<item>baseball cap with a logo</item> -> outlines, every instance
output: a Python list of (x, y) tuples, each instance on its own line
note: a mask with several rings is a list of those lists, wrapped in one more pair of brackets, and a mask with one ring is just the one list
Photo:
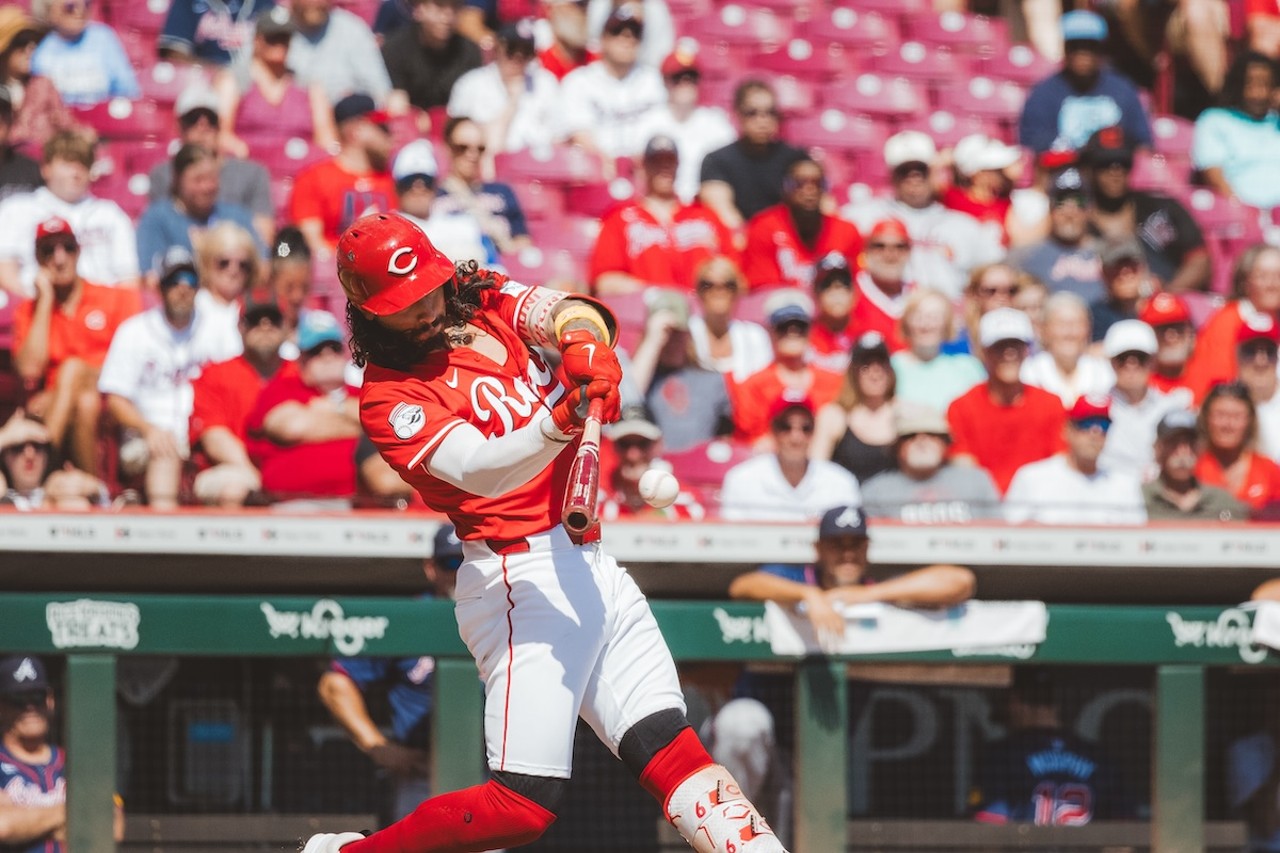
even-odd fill
[(845, 536), (865, 537), (868, 535), (865, 513), (858, 507), (849, 505), (836, 507), (828, 510), (823, 514), (819, 524), (819, 539), (832, 539)]
[(1161, 292), (1154, 295), (1143, 308), (1139, 315), (1139, 319), (1153, 327), (1189, 323), (1191, 322), (1191, 315), (1184, 301), (1174, 294)]
[(1271, 316), (1263, 314), (1256, 314), (1245, 318), (1237, 334), (1237, 345), (1242, 347), (1256, 341), (1266, 341), (1274, 344), (1280, 344), (1280, 326)]
[(457, 569), (463, 556), (463, 547), (453, 525), (446, 522), (439, 525), (434, 538), (432, 556), (435, 561), (447, 568)]
[(44, 664), (38, 657), (31, 655), (14, 655), (0, 660), (0, 693), (9, 694), (48, 689), (49, 685)]
[(68, 221), (63, 218), (55, 216), (42, 221), (37, 227), (35, 239), (36, 245), (47, 239), (56, 237), (76, 242), (76, 237), (72, 228)]

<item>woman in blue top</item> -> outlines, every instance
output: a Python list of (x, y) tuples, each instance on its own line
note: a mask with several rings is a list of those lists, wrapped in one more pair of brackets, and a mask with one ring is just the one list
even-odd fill
[(1239, 57), (1228, 72), (1220, 98), (1221, 106), (1207, 110), (1196, 121), (1192, 151), (1193, 164), (1201, 171), (1207, 184), (1220, 194), (1258, 208), (1269, 209), (1280, 205), (1280, 160), (1275, 155), (1280, 146), (1280, 117), (1272, 107), (1272, 100), (1279, 77), (1275, 61), (1258, 52), (1247, 52)]

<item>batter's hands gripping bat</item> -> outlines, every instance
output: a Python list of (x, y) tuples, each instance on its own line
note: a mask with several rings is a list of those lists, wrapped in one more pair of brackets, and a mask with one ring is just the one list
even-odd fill
[(592, 398), (589, 403), (588, 413), (584, 422), (580, 444), (571, 469), (566, 489), (562, 514), (562, 523), (567, 532), (576, 537), (581, 537), (598, 527), (597, 507), (599, 487), (599, 449), (604, 399)]

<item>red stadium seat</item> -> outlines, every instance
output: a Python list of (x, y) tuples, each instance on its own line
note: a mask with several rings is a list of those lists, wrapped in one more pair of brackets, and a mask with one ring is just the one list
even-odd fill
[(149, 182), (144, 181), (135, 181), (127, 172), (119, 171), (104, 176), (92, 184), (92, 192), (99, 197), (112, 201), (119, 205), (130, 218), (135, 219), (141, 215), (148, 203)]
[(132, 30), (124, 30), (116, 32), (132, 65), (136, 71), (148, 68), (158, 61), (157, 56), (156, 38), (154, 34), (140, 32)]
[(133, 101), (123, 98), (117, 98), (88, 108), (74, 110), (73, 114), (78, 121), (95, 129), (101, 138), (108, 140), (134, 140), (168, 138), (174, 133), (174, 123), (170, 110), (153, 101), (145, 100)]
[(904, 17), (927, 14), (931, 8), (930, 0), (833, 0), (833, 11), (839, 10), (852, 11), (860, 13), (869, 12), (896, 20)]
[(1247, 244), (1260, 241), (1262, 237), (1261, 211), (1235, 200), (1223, 197), (1206, 188), (1197, 188), (1186, 194), (1183, 202), (1206, 236), (1233, 243)]
[(1139, 151), (1135, 155), (1134, 164), (1130, 179), (1131, 186), (1139, 189), (1153, 190), (1178, 196), (1184, 195), (1188, 189), (1190, 170), (1189, 161), (1186, 156), (1176, 157)]
[(600, 217), (620, 203), (635, 197), (637, 188), (631, 181), (621, 178), (612, 181), (565, 188), (565, 209), (570, 214), (579, 216)]
[(102, 13), (107, 22), (118, 32), (125, 31), (138, 33), (150, 37), (152, 41), (162, 32), (170, 4), (170, 0), (112, 0), (105, 4)]
[(559, 218), (565, 213), (565, 197), (563, 187), (535, 182), (511, 183), (516, 194), (523, 212), (527, 220), (541, 220)]
[(529, 223), (532, 237), (537, 245), (548, 250), (564, 250), (577, 259), (585, 260), (590, 257), (599, 233), (600, 223), (597, 217), (568, 214), (560, 219)]
[(497, 155), (495, 165), (498, 179), (511, 182), (526, 181), (540, 181), (564, 185), (578, 185), (599, 182), (604, 178), (599, 157), (578, 146), (557, 145), (547, 149), (529, 149)]
[(821, 81), (853, 72), (858, 68), (857, 56), (835, 43), (824, 44), (797, 37), (792, 39), (777, 50), (758, 53), (753, 57), (751, 65), (755, 69), (779, 73), (810, 80)]
[(1059, 64), (1041, 55), (1030, 46), (1025, 44), (1014, 44), (1003, 51), (995, 52), (981, 59), (981, 73), (994, 79), (1013, 82), (1028, 88), (1060, 70)]
[(272, 176), (292, 176), (305, 167), (328, 156), (327, 152), (313, 145), (311, 141), (296, 137), (284, 139), (273, 136), (243, 138), (250, 150), (250, 158), (261, 163)]
[(763, 51), (775, 50), (791, 37), (792, 22), (767, 9), (745, 7), (736, 3), (727, 3), (715, 9), (711, 14), (683, 22), (686, 35), (693, 37), (706, 47), (712, 45), (724, 45), (740, 55), (753, 55)]
[(718, 506), (724, 477), (728, 470), (754, 456), (750, 449), (739, 444), (719, 439), (715, 439), (676, 453), (664, 453), (663, 457), (672, 467), (672, 472), (682, 484), (697, 489), (708, 502)]
[(1016, 124), (1026, 98), (1026, 92), (1016, 84), (1006, 81), (997, 81), (987, 77), (980, 76), (966, 79), (957, 79), (954, 85), (941, 87), (937, 96), (937, 106), (959, 114), (967, 114), (1011, 125)]
[(923, 85), (901, 78), (889, 78), (873, 73), (864, 73), (850, 81), (840, 81), (822, 88), (821, 99), (823, 106), (843, 109), (850, 112), (892, 119), (907, 119), (927, 109), (928, 102)]
[(533, 284), (585, 284), (585, 266), (569, 253), (561, 250), (546, 250), (539, 248), (531, 248), (523, 251), (502, 257), (501, 262), (511, 278), (522, 283)]
[(906, 20), (907, 35), (930, 46), (946, 46), (955, 50), (983, 57), (989, 57), (1008, 53), (1008, 23), (1002, 19), (956, 12), (946, 12), (940, 15), (930, 13)]
[(948, 84), (967, 79), (971, 73), (969, 58), (944, 47), (931, 49), (917, 41), (907, 41), (881, 55), (873, 57), (871, 65), (872, 69), (886, 76), (895, 76), (935, 85)]
[(964, 114), (958, 115), (948, 110), (936, 110), (926, 116), (909, 120), (898, 124), (895, 130), (916, 130), (931, 136), (939, 150), (953, 147), (960, 139), (973, 134), (981, 134), (991, 137), (1002, 138), (1002, 130), (998, 125), (979, 116)]
[(1181, 117), (1169, 115), (1152, 116), (1151, 122), (1154, 150), (1159, 153), (1187, 157), (1191, 150), (1194, 137), (1194, 122)]
[(189, 85), (196, 84), (209, 86), (209, 78), (200, 67), (175, 65), (166, 61), (160, 61), (148, 68), (138, 69), (138, 81), (143, 94), (143, 98), (170, 107), (176, 102), (179, 96)]
[(858, 8), (837, 8), (822, 12), (806, 22), (801, 31), (804, 36), (816, 45), (834, 44), (863, 52), (884, 53), (902, 40), (897, 21), (884, 14), (864, 9), (860, 3)]
[(788, 121), (783, 128), (783, 136), (795, 145), (806, 148), (820, 148), (826, 151), (841, 152), (872, 152), (879, 156), (890, 131), (886, 124), (864, 115), (849, 115), (837, 109), (826, 109), (820, 113)]

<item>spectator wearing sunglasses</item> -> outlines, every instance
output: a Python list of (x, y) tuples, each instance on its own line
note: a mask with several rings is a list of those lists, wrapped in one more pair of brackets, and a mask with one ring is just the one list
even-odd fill
[[(1203, 441), (1199, 433), (1196, 415), (1192, 411), (1176, 410), (1166, 414), (1157, 426), (1154, 456), (1159, 472), (1156, 478), (1142, 487), (1150, 520), (1173, 520), (1246, 521), (1249, 517), (1248, 507), (1224, 489), (1200, 483), (1195, 474), (1198, 458), (1203, 449)], [(1271, 593), (1280, 592), (1280, 586), (1272, 582)], [(1255, 592), (1253, 598), (1260, 596)]]
[(893, 467), (895, 375), (891, 365), (888, 346), (880, 332), (866, 331), (854, 343), (838, 394), (835, 399), (818, 409), (812, 451), (815, 458), (829, 459), (847, 469), (862, 483), (874, 476)]
[(161, 303), (123, 322), (114, 336), (99, 377), (98, 388), (106, 397), (106, 408), (121, 428), (120, 471), (125, 478), (142, 477), (147, 504), (160, 510), (177, 508), (182, 467), (189, 454), (189, 422), (193, 398), (192, 383), (205, 365), (233, 357), (239, 352), (239, 342), (230, 350), (223, 328), (204, 319), (196, 309), (199, 280), (194, 260), (184, 248), (174, 246), (166, 252), (157, 273)]
[[(42, 660), (34, 655), (14, 655), (0, 660), (0, 791), (4, 792), (4, 809), (16, 812), (13, 819), (6, 819), (0, 832), (0, 844), (11, 850), (40, 851), (44, 853), (66, 853), (67, 822), (66, 793), (69, 776), (65, 751), (51, 742), (52, 718), (55, 708), (53, 692)], [(116, 795), (113, 836), (117, 843), (123, 839), (124, 817), (122, 800)]]
[(495, 246), (482, 232), (479, 222), (467, 210), (435, 208), (438, 169), (432, 143), (426, 140), (416, 140), (403, 147), (397, 155), (392, 168), (398, 195), (398, 213), (418, 226), (444, 255), (455, 262), (475, 261), (484, 266), (493, 266), (497, 261)]
[(943, 351), (949, 353), (972, 354), (980, 357), (979, 326), (982, 317), (997, 307), (1020, 307), (1016, 303), (1034, 279), (1004, 261), (978, 267), (970, 274), (961, 306), (962, 325), (956, 336), (945, 345)]
[(406, 94), (410, 104), (418, 109), (427, 110), (448, 105), (455, 85), (464, 74), (483, 65), (479, 45), (457, 32), (457, 19), (460, 0), (417, 0), (413, 4), (414, 25), (405, 27), (389, 35), (381, 51), (393, 88)]
[(504, 24), (497, 32), (495, 57), (493, 62), (467, 72), (458, 79), (449, 97), (447, 111), (449, 115), (469, 117), (483, 128), (490, 160), (496, 153), (518, 151), (527, 148), (545, 148), (551, 144), (559, 84), (555, 76), (535, 62), (534, 23), (530, 18)]
[(827, 188), (823, 167), (813, 159), (805, 157), (790, 162), (782, 183), (782, 202), (759, 212), (748, 222), (746, 244), (743, 255), (743, 268), (751, 287), (757, 289), (788, 287), (808, 291), (812, 290), (817, 260), (832, 252), (839, 252), (846, 258), (858, 258), (863, 248), (863, 238), (853, 224), (822, 211), (822, 200)]
[(43, 146), (54, 133), (64, 130), (82, 130), (51, 81), (47, 77), (32, 75), (32, 57), (44, 33), (40, 24), (15, 3), (0, 8), (0, 87), (7, 91), (11, 104), (9, 143), (31, 157), (38, 157)]
[(31, 60), (32, 73), (50, 78), (67, 105), (86, 108), (119, 96), (134, 101), (142, 96), (130, 61), (115, 31), (106, 23), (90, 20), (91, 0), (38, 0), (33, 6), (34, 17), (47, 20), (52, 29), (39, 44)]
[(299, 328), (297, 341), (300, 352), (296, 371), (281, 372), (262, 389), (246, 425), (250, 460), (261, 473), (262, 487), (270, 499), (290, 509), (349, 509), (356, 484), (355, 455), (360, 429), (358, 414), (358, 390), (347, 385), (344, 377), (347, 359), (343, 345), (343, 329), (335, 317), (324, 311), (308, 312)]
[(62, 511), (79, 511), (108, 506), (109, 501), (107, 486), (95, 476), (68, 464), (59, 468), (55, 451), (48, 432), (44, 425), (19, 408), (0, 429), (0, 506), (8, 506), (20, 511), (50, 509)]
[(724, 375), (732, 387), (767, 367), (772, 360), (772, 348), (768, 331), (760, 324), (734, 317), (739, 299), (746, 288), (746, 281), (737, 263), (729, 256), (717, 256), (706, 261), (697, 269), (695, 291), (700, 311), (689, 316), (689, 331), (698, 363)]
[(1048, 191), (1049, 207), (1049, 234), (1042, 240), (1016, 249), (1010, 253), (1009, 261), (1012, 266), (1043, 281), (1051, 292), (1071, 291), (1090, 304), (1105, 296), (1101, 264), (1094, 237), (1089, 233), (1089, 216), (1092, 205), (1092, 197), (1078, 168), (1072, 167), (1059, 171), (1051, 177)]
[(1157, 348), (1152, 361), (1151, 386), (1165, 392), (1180, 388), (1189, 388), (1183, 377), (1186, 365), (1195, 347), (1196, 333), (1191, 321), (1190, 312), (1182, 298), (1169, 293), (1155, 293), (1140, 310), (1139, 319), (1153, 328), (1157, 341)]
[(1246, 321), (1237, 337), (1238, 381), (1247, 389), (1256, 409), (1258, 424), (1258, 446), (1260, 451), (1273, 460), (1280, 460), (1280, 377), (1277, 373), (1278, 351), (1280, 344), (1280, 326), (1272, 316), (1260, 315)]
[(240, 306), (239, 328), (243, 352), (234, 358), (208, 365), (194, 382), (189, 442), (199, 469), (193, 484), (194, 496), (199, 503), (209, 506), (240, 507), (261, 485), (261, 475), (250, 459), (246, 447), (248, 418), (267, 384), (283, 371), (293, 370), (294, 366), (280, 358), (280, 348), (286, 336), (282, 314), (273, 294), (265, 292), (248, 293)]
[(1142, 246), (1135, 241), (1127, 240), (1102, 244), (1099, 250), (1105, 294), (1088, 305), (1093, 342), (1102, 341), (1111, 327), (1120, 321), (1137, 319), (1140, 309), (1152, 296), (1155, 284), (1148, 268)]
[(196, 296), (196, 308), (205, 323), (220, 328), (223, 338), (222, 351), (240, 353), (241, 339), (239, 328), (242, 298), (260, 284), (263, 274), (264, 263), (260, 256), (254, 234), (233, 222), (224, 221), (195, 236), (195, 261), (201, 287)]
[(646, 471), (654, 467), (669, 469), (669, 465), (660, 458), (664, 446), (664, 432), (658, 425), (635, 414), (626, 414), (622, 419), (606, 428), (606, 436), (612, 444), (617, 460), (607, 484), (602, 484), (599, 505), (599, 517), (604, 521), (621, 519), (640, 520), (667, 519), (671, 520), (700, 521), (706, 514), (695, 492), (682, 488), (671, 505), (662, 508), (650, 507), (640, 493), (639, 482)]
[[(321, 700), (355, 745), (391, 780), (393, 792), (378, 818), (388, 824), (413, 811), (431, 793), (429, 787), (432, 709), (434, 704), (434, 657), (385, 658), (335, 658), (319, 680), (317, 689)], [(431, 556), (423, 562), (424, 573), (432, 592), (424, 597), (454, 599), (457, 573), (463, 559), (463, 548), (453, 526), (446, 522), (437, 527)], [(389, 708), (390, 720), (375, 721), (370, 711), (370, 703)]]
[[(145, 269), (153, 269), (169, 248), (178, 247), (194, 253), (193, 236), (221, 222), (234, 223), (253, 235), (257, 234), (251, 214), (244, 207), (219, 201), (221, 164), (214, 151), (195, 145), (188, 144), (181, 147), (173, 158), (173, 181), (171, 197), (151, 203), (138, 221), (137, 246), (139, 266)], [(258, 243), (257, 252), (261, 255), (266, 250)]]
[(19, 303), (14, 316), (14, 367), (31, 393), (26, 405), (29, 411), (41, 418), (55, 452), (64, 453), (79, 469), (96, 473), (99, 469), (98, 428), (101, 403), (97, 380), (115, 332), (126, 319), (143, 310), (138, 290), (106, 287), (88, 282), (76, 272), (81, 248), (71, 227), (64, 219), (51, 218), (37, 227), (35, 252), (39, 266), (35, 299)]
[(505, 183), (484, 180), (483, 159), (488, 149), (483, 130), (478, 123), (469, 118), (455, 117), (447, 121), (444, 130), (444, 140), (450, 152), (448, 171), (438, 181), (436, 199), (433, 204), (433, 213), (447, 214), (464, 212), (479, 222), (482, 232), (503, 255), (514, 252), (533, 245), (525, 218), (513, 189)]
[(1066, 448), (1063, 452), (1023, 466), (1016, 472), (1005, 496), (1004, 517), (1007, 522), (1070, 525), (1142, 525), (1147, 518), (1140, 480), (1131, 473), (1109, 470), (1100, 466), (1099, 461), (1111, 426), (1109, 397), (1089, 395), (1077, 400), (1068, 412), (1062, 435)]
[(912, 240), (906, 226), (898, 220), (886, 219), (874, 224), (867, 236), (865, 249), (860, 258), (861, 269), (856, 272), (853, 279), (855, 301), (852, 313), (853, 322), (861, 330), (878, 332), (885, 340), (891, 352), (899, 352), (907, 346), (901, 335), (900, 322), (906, 302), (916, 288), (916, 283), (908, 278), (908, 267), (912, 245)]
[(1197, 424), (1204, 445), (1195, 466), (1195, 477), (1202, 483), (1223, 488), (1254, 511), (1280, 499), (1280, 466), (1259, 451), (1257, 409), (1246, 386), (1236, 381), (1213, 386), (1201, 405)]
[[(226, 155), (218, 150), (222, 122), (218, 113), (219, 103), (214, 93), (204, 83), (194, 83), (180, 93), (174, 109), (178, 130), (178, 139), (181, 145), (193, 144), (218, 153), (219, 165), (219, 202), (244, 208), (252, 215), (256, 232), (262, 240), (269, 242), (275, 233), (275, 210), (270, 191), (270, 177), (264, 165), (254, 161)], [(172, 197), (173, 162), (169, 159), (156, 164), (149, 173), (149, 202), (153, 203)]]

